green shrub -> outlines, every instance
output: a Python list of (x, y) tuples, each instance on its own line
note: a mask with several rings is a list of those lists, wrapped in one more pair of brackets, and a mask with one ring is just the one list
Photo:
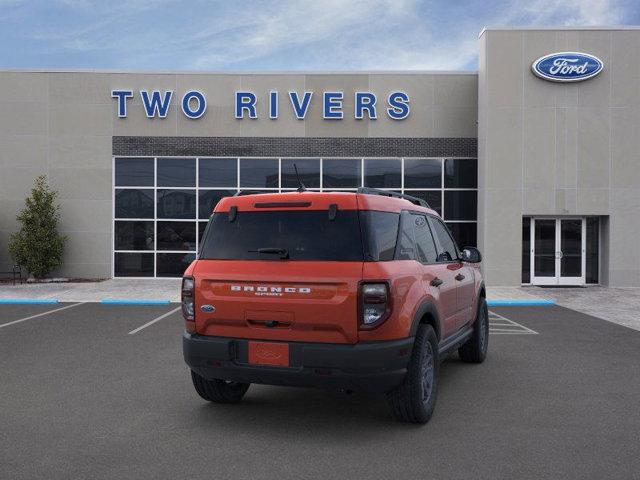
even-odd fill
[(19, 231), (10, 236), (9, 251), (15, 263), (24, 268), (36, 278), (43, 278), (55, 269), (61, 266), (66, 237), (59, 234), (57, 229), (60, 217), (59, 206), (56, 202), (57, 192), (50, 189), (44, 176), (39, 176), (35, 180), (31, 195), (25, 201), (25, 207), (16, 218), (21, 224)]

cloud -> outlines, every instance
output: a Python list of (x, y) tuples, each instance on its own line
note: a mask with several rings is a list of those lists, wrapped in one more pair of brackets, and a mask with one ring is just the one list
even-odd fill
[[(15, 42), (35, 45), (34, 58), (68, 58), (96, 68), (231, 70), (455, 70), (475, 67), (477, 56), (477, 35), (484, 26), (564, 25), (614, 25), (629, 21), (634, 0), (530, 0), (526, 2), (511, 0), (462, 1), (430, 0), (257, 0), (214, 1), (196, 0), (181, 2), (174, 0), (59, 0), (41, 3), (38, 9), (32, 3), (16, 0), (0, 0), (0, 5), (19, 4), (21, 8), (9, 9), (22, 12), (21, 20), (29, 24), (15, 27)], [(5, 32), (10, 32), (15, 21), (0, 25)]]

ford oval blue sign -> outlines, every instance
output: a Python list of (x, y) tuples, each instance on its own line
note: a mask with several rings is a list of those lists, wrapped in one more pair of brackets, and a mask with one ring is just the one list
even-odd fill
[(543, 79), (558, 82), (573, 82), (582, 81), (593, 77), (602, 71), (604, 65), (600, 59), (592, 55), (578, 52), (559, 52), (543, 56), (532, 63), (532, 69), (534, 74)]

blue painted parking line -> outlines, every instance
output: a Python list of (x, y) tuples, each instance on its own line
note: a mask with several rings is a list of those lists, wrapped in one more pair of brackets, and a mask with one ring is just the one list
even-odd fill
[(30, 299), (8, 298), (0, 298), (0, 304), (28, 305), (51, 304), (57, 304), (60, 302), (56, 299)]
[(168, 305), (171, 303), (170, 300), (159, 300), (137, 299), (103, 299), (99, 302), (102, 304), (113, 305)]
[(509, 299), (505, 300), (488, 300), (486, 304), (490, 307), (501, 306), (546, 306), (555, 305), (555, 300), (545, 300), (541, 299), (537, 300), (522, 300), (514, 299), (510, 300)]

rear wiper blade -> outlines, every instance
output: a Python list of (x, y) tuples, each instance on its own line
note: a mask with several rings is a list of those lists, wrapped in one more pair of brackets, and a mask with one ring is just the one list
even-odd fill
[(281, 260), (282, 259), (288, 259), (289, 257), (289, 253), (287, 249), (281, 248), (267, 247), (269, 248), (261, 248), (254, 250), (248, 250), (248, 252), (254, 253), (269, 254), (280, 255)]

